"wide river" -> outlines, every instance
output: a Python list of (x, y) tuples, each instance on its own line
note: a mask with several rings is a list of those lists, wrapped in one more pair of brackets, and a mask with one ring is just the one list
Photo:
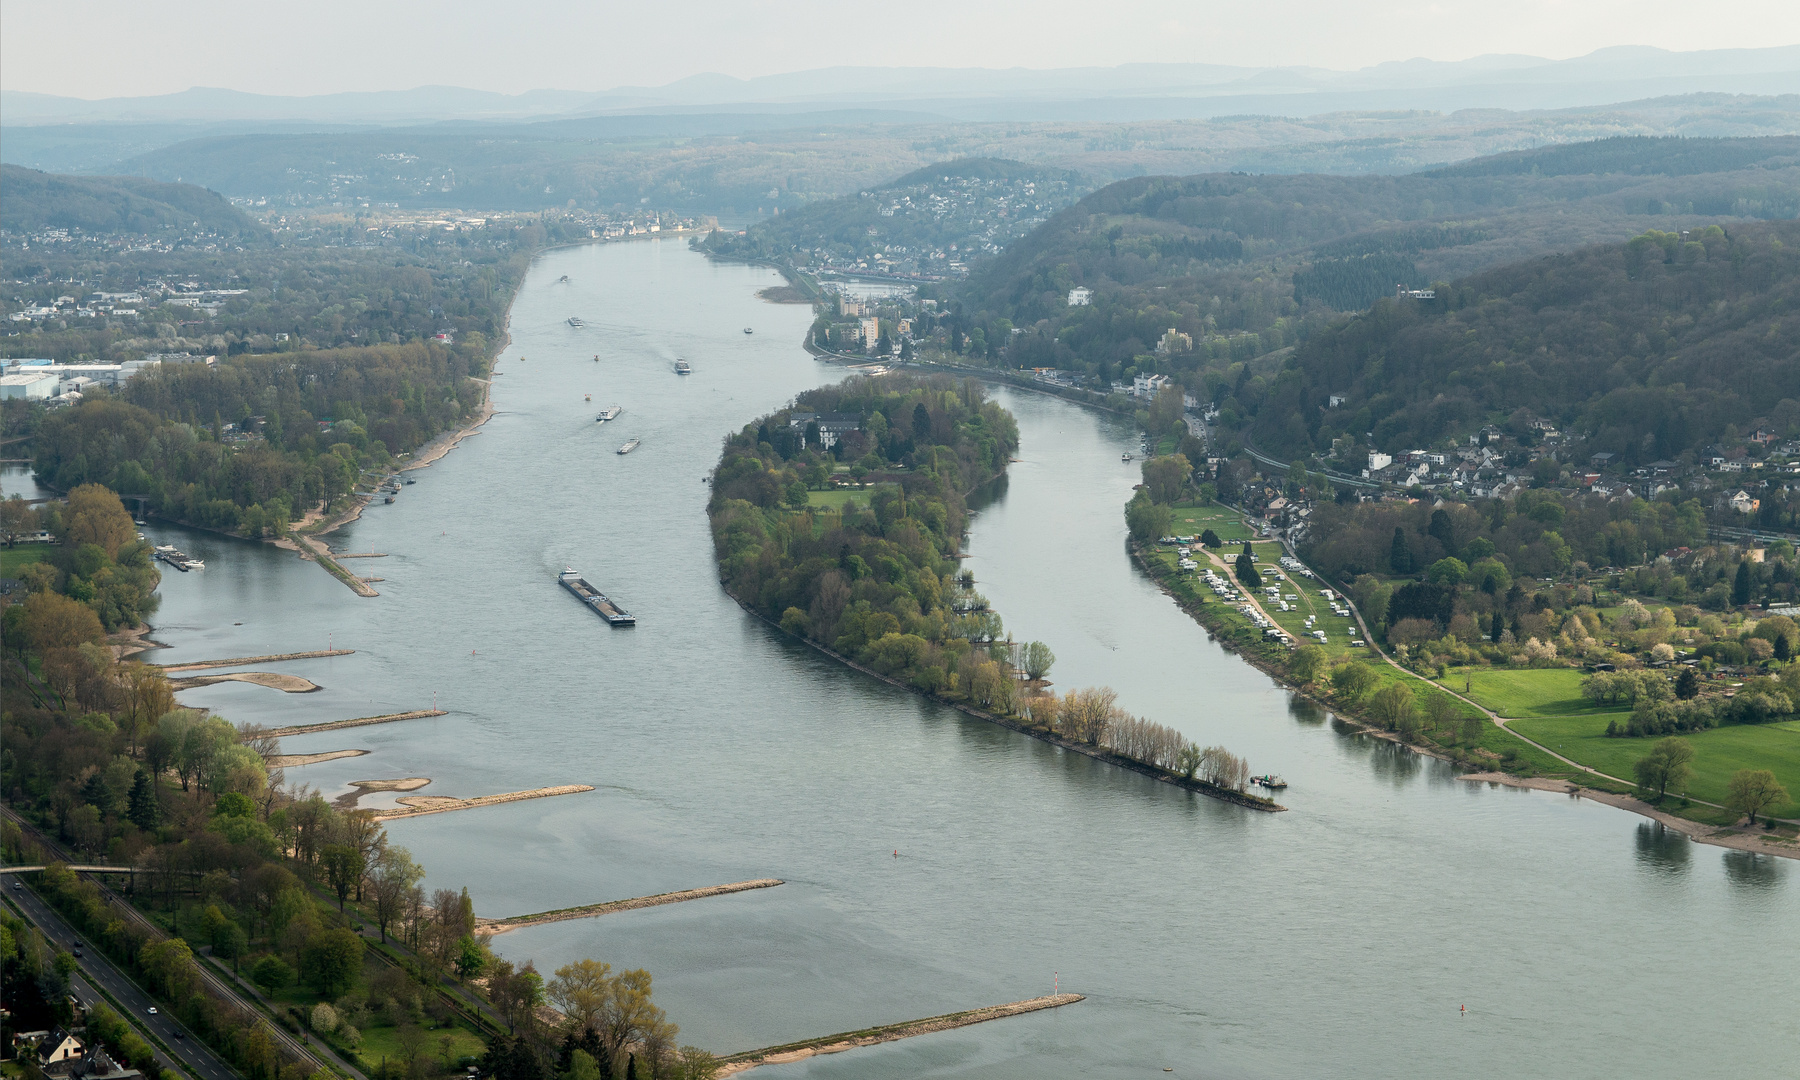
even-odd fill
[[(1022, 431), (1021, 460), (975, 520), (968, 564), (1016, 636), (1051, 643), (1060, 687), (1111, 684), (1127, 707), (1287, 776), (1286, 814), (1257, 814), (1186, 793), (974, 720), (841, 667), (744, 615), (718, 588), (703, 504), (722, 435), (841, 373), (798, 348), (811, 312), (755, 298), (778, 278), (764, 269), (711, 263), (671, 240), (566, 249), (543, 256), (518, 297), (487, 427), (333, 539), (345, 549), (388, 553), (349, 565), (380, 578), (380, 599), (359, 599), (319, 569), (274, 548), (156, 527), (208, 561), (204, 572), (164, 576), (158, 662), (339, 647), (355, 656), (279, 665), (325, 687), (307, 696), (230, 683), (182, 695), (237, 720), (296, 724), (440, 704), (449, 716), (287, 740), (288, 753), (360, 748), (371, 754), (288, 772), (333, 797), (355, 779), (431, 777), (426, 793), (471, 796), (556, 784), (591, 783), (595, 792), (399, 822), (388, 829), (429, 871), (428, 887), (469, 887), (480, 915), (501, 916), (761, 877), (785, 878), (784, 887), (506, 934), (495, 947), (546, 972), (582, 956), (647, 970), (683, 1041), (726, 1052), (1066, 990), (1088, 995), (1072, 1007), (759, 1071), (759, 1075), (837, 1077), (1236, 1077), (1668, 1077), (1800, 1075), (1792, 996), (1800, 979), (1800, 883), (1791, 864), (1692, 843), (1634, 815), (1565, 796), (1470, 784), (1439, 763), (1342, 730), (1211, 641), (1128, 563), (1121, 512), (1137, 471), (1118, 460), (1137, 432), (1057, 399), (1001, 390)], [(572, 565), (639, 615), (636, 630), (612, 631), (555, 584)], [(594, 412), (616, 402), (624, 416), (601, 427)]]

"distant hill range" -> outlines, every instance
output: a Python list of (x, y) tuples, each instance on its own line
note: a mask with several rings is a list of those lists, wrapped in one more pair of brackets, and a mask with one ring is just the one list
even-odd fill
[(1171, 63), (1046, 70), (836, 67), (746, 79), (704, 73), (658, 87), (622, 87), (596, 92), (537, 90), (515, 96), (446, 86), (300, 97), (271, 96), (200, 87), (169, 95), (92, 101), (13, 91), (0, 93), (0, 120), (10, 126), (58, 123), (289, 122), (344, 124), (400, 124), (442, 120), (518, 120), (638, 112), (816, 112), (851, 108), (923, 113), (954, 121), (1137, 121), (1247, 114), (1306, 116), (1328, 112), (1400, 109), (1557, 109), (1695, 92), (1771, 95), (1800, 92), (1800, 45), (1769, 48), (1675, 52), (1645, 47), (1613, 47), (1564, 61), (1521, 55), (1486, 55), (1452, 63), (1415, 59), (1354, 70)]
[(48, 229), (69, 229), (95, 235), (160, 235), (172, 230), (181, 235), (214, 234), (241, 242), (269, 239), (269, 232), (219, 195), (192, 184), (163, 182), (135, 177), (86, 177), (55, 175), (9, 165), (0, 165), (0, 228), (11, 234), (29, 234)]
[[(1025, 328), (1006, 354), (1008, 363), (1080, 370), (1104, 381), (1121, 378), (1128, 369), (1202, 373), (1219, 361), (1247, 361), (1292, 345), (1342, 312), (1360, 311), (1401, 285), (1414, 289), (1531, 257), (1628, 239), (1651, 228), (1668, 230), (1800, 215), (1800, 137), (1754, 139), (1623, 138), (1540, 148), (1402, 176), (1260, 176), (1225, 174), (1127, 179), (1095, 191), (974, 273), (962, 292), (965, 305), (980, 320)], [(1246, 412), (1265, 386), (1260, 367), (1228, 396)], [(1069, 289), (1090, 289), (1090, 304), (1070, 306)], [(1156, 349), (1173, 327), (1172, 348)]]

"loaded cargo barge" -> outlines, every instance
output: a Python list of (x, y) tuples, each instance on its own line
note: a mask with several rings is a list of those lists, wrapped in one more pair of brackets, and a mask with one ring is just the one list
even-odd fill
[(633, 616), (592, 586), (574, 568), (567, 568), (558, 578), (562, 584), (613, 626), (634, 626), (636, 621)]

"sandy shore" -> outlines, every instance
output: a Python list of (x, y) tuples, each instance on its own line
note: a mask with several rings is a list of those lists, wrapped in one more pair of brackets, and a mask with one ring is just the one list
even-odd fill
[(1591, 800), (1648, 817), (1699, 842), (1728, 848), (1800, 860), (1800, 842), (1736, 827), (1720, 827), (1677, 817), (1637, 798), (1584, 787), (1562, 780), (1537, 777), (1524, 778), (1498, 772), (1462, 774), (1458, 779), (1474, 782), (1483, 782), (1519, 788), (1557, 792)]
[[(354, 809), (361, 798), (365, 795), (377, 792), (392, 791), (413, 791), (432, 783), (431, 778), (415, 777), (393, 779), (352, 781), (350, 785), (353, 790), (334, 799), (333, 805), (340, 810)], [(377, 814), (377, 820), (382, 819)]]
[(464, 799), (444, 796), (407, 796), (399, 800), (403, 808), (376, 812), (375, 820), (382, 821), (496, 805), (525, 800), (592, 791), (594, 787), (587, 785), (561, 785), (545, 788)]
[(169, 680), (171, 688), (177, 691), (192, 689), (226, 681), (245, 682), (280, 690), (289, 693), (307, 693), (321, 690), (320, 686), (302, 677), (270, 672), (234, 672), (222, 674), (198, 676)]
[(281, 769), (298, 767), (323, 762), (367, 755), (371, 751), (359, 749), (348, 749), (321, 753), (290, 755), (275, 755), (268, 758), (266, 763), (270, 769)]
[(491, 397), (491, 382), (484, 380), (475, 380), (482, 383), (484, 387), (481, 405), (475, 417), (461, 427), (438, 436), (420, 448), (406, 464), (400, 467), (400, 471), (408, 471), (426, 467), (438, 460), (454, 448), (465, 438), (478, 433), (480, 428), (491, 418), (495, 411)]

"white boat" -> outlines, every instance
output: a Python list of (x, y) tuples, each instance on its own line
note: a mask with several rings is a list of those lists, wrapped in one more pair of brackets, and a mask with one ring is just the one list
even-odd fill
[(678, 359), (674, 364), (675, 373), (679, 375), (684, 375), (691, 374), (692, 369), (687, 361)]
[(596, 418), (596, 422), (602, 423), (610, 421), (617, 418), (622, 412), (622, 406), (613, 405), (602, 409)]
[(641, 440), (636, 439), (632, 439), (621, 446), (615, 453), (622, 455), (628, 454), (640, 445)]
[(578, 317), (571, 316), (567, 320), (567, 324), (573, 328), (581, 328), (586, 324)]
[(753, 334), (753, 329), (749, 327), (745, 327), (743, 332), (747, 335)]
[(1133, 454), (1126, 452), (1121, 454), (1121, 462), (1128, 463), (1133, 460)]

